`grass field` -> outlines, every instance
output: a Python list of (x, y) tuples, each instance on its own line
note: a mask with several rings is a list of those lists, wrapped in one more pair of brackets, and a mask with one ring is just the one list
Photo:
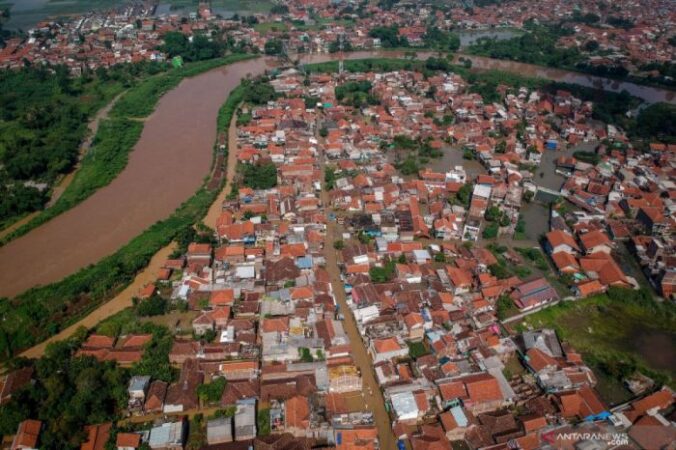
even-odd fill
[(256, 31), (262, 34), (266, 34), (269, 32), (284, 32), (289, 30), (287, 24), (283, 23), (269, 22), (264, 23), (259, 23), (253, 26)]
[(574, 302), (564, 302), (526, 317), (516, 328), (522, 330), (528, 328), (536, 329), (545, 327), (555, 329), (561, 339), (570, 343), (577, 351), (581, 352), (586, 362), (592, 367), (599, 378), (599, 390), (606, 400), (612, 403), (623, 400), (622, 396), (628, 393), (621, 387), (621, 379), (637, 370), (673, 387), (676, 374), (676, 322), (673, 307), (639, 302), (629, 299), (611, 299), (606, 294)]

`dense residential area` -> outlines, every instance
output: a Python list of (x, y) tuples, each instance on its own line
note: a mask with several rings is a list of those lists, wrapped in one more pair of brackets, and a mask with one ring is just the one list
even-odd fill
[[(165, 164), (136, 150), (169, 129), (155, 124), (191, 104), (186, 97), (170, 97), (188, 79), (230, 90), (216, 117), (199, 117), (217, 129), (201, 128), (174, 143), (193, 156), (203, 149), (214, 161), (195, 195), (117, 252), (61, 280), (0, 301), (0, 435), (3, 449), (421, 450), (462, 449), (671, 449), (676, 441), (675, 367), (676, 299), (676, 136), (672, 90), (662, 103), (624, 91), (598, 89), (512, 71), (472, 69), (475, 55), (549, 65), (504, 54), (512, 44), (529, 54), (532, 39), (552, 39), (556, 23), (575, 28), (543, 46), (557, 58), (578, 52), (561, 67), (618, 77), (593, 67), (623, 65), (627, 80), (669, 85), (674, 49), (674, 7), (662, 1), (571, 4), (548, 0), (534, 8), (528, 0), (457, 2), (297, 0), (272, 4), (269, 12), (225, 16), (210, 2), (196, 2), (187, 13), (142, 1), (65, 20), (46, 19), (29, 31), (3, 36), (0, 82), (23, 89), (0, 94), (9, 109), (0, 119), (0, 192), (14, 199), (21, 188), (42, 192), (40, 210), (69, 171), (86, 171), (100, 159), (93, 176), (125, 177), (127, 164)], [(93, 159), (77, 152), (90, 111), (77, 103), (91, 94), (94, 102), (114, 101), (106, 143), (124, 142), (127, 149), (109, 157), (96, 132)], [(28, 178), (19, 171), (71, 127), (67, 156), (52, 152)], [(29, 213), (12, 200), (5, 219)], [(133, 215), (112, 220), (99, 239)], [(465, 30), (489, 34), (466, 44)], [(381, 48), (405, 49), (401, 54), (379, 54)], [(176, 171), (197, 171), (184, 160)], [(161, 196), (169, 196), (173, 172)], [(80, 125), (67, 122), (77, 112)], [(206, 134), (210, 145), (198, 148)]]

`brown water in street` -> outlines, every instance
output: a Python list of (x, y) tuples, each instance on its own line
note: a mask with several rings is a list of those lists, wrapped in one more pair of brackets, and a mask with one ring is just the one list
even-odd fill
[(40, 358), (44, 353), (49, 343), (65, 340), (71, 337), (81, 326), (90, 329), (96, 327), (103, 320), (133, 305), (133, 298), (138, 295), (139, 291), (149, 283), (156, 281), (158, 272), (172, 253), (176, 248), (176, 244), (172, 243), (163, 248), (152, 257), (148, 266), (135, 277), (134, 281), (115, 297), (106, 303), (102, 305), (80, 320), (39, 344), (24, 351), (20, 356), (28, 358)]
[(264, 59), (256, 59), (225, 66), (183, 81), (179, 86), (161, 98), (154, 113), (146, 121), (141, 137), (131, 153), (127, 166), (111, 184), (101, 189), (77, 206), (21, 237), (0, 248), (0, 296), (14, 296), (33, 286), (56, 281), (112, 253), (155, 222), (167, 217), (199, 188), (211, 165), (216, 134), (216, 117), (219, 109), (231, 91), (248, 74), (261, 74), (269, 63)]

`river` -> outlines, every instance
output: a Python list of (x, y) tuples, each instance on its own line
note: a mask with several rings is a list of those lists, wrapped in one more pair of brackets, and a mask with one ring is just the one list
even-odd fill
[[(216, 114), (231, 90), (246, 76), (260, 74), (273, 63), (268, 59), (256, 59), (237, 63), (185, 80), (176, 88), (162, 97), (155, 111), (147, 120), (141, 137), (131, 154), (126, 168), (111, 184), (101, 189), (79, 205), (21, 237), (0, 248), (0, 296), (13, 296), (36, 285), (54, 282), (112, 253), (155, 222), (167, 217), (185, 200), (196, 191), (209, 171), (216, 132)], [(474, 57), (477, 69), (494, 68), (563, 81), (582, 84), (594, 77), (555, 69), (539, 68), (525, 64)], [(626, 83), (604, 82), (601, 87), (621, 86), (649, 101), (674, 101), (674, 92)], [(373, 51), (346, 53), (346, 59), (359, 59), (371, 57), (404, 57), (404, 52)], [(303, 55), (302, 63), (314, 63), (335, 59), (336, 55)], [(417, 58), (427, 58), (432, 53), (420, 52)]]
[[(564, 83), (568, 83), (613, 92), (620, 92), (625, 90), (630, 94), (650, 104), (660, 102), (676, 104), (676, 91), (663, 88), (642, 85), (595, 76), (567, 70), (539, 66), (517, 62), (463, 54), (457, 54), (454, 61), (458, 63), (460, 57), (471, 60), (473, 71), (498, 70), (509, 72), (528, 77), (536, 77)], [(385, 58), (391, 58), (395, 57), (406, 58), (408, 52), (401, 51), (375, 50), (373, 51), (357, 51), (344, 54), (346, 60), (380, 57)], [(295, 55), (294, 59), (300, 57), (301, 62), (309, 63), (326, 61), (329, 55), (317, 54), (313, 55)], [(425, 59), (431, 56), (437, 56), (438, 52), (420, 51), (415, 54), (416, 59)], [(334, 54), (329, 57), (336, 59)], [(415, 47), (410, 49), (415, 52)]]
[(131, 153), (126, 167), (115, 180), (75, 207), (32, 231), (0, 248), (0, 296), (13, 296), (31, 287), (56, 281), (111, 254), (152, 224), (167, 217), (198, 189), (211, 166), (216, 135), (216, 115), (232, 89), (248, 74), (262, 74), (270, 62), (264, 58), (232, 64), (182, 81), (179, 86), (161, 98), (154, 113), (146, 120), (141, 137)]

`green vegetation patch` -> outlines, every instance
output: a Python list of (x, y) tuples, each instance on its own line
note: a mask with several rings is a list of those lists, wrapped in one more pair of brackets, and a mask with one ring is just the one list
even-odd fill
[(429, 352), (425, 346), (423, 342), (407, 342), (409, 350), (409, 355), (414, 359), (427, 355)]
[[(52, 207), (45, 210), (32, 220), (18, 228), (0, 240), (0, 246), (27, 233), (33, 229), (77, 205), (98, 190), (112, 182), (127, 164), (129, 154), (140, 137), (143, 127), (143, 122), (134, 119), (146, 117), (152, 113), (160, 97), (179, 83), (183, 78), (193, 76), (216, 67), (250, 58), (250, 55), (232, 55), (224, 58), (190, 64), (183, 68), (159, 74), (146, 79), (127, 91), (112, 108), (108, 119), (102, 121), (89, 151), (82, 161), (81, 165), (72, 182)], [(77, 139), (78, 146), (81, 139)]]
[(638, 370), (659, 382), (674, 386), (676, 354), (673, 347), (676, 340), (676, 311), (673, 306), (655, 302), (647, 288), (635, 291), (611, 287), (607, 295), (600, 295), (573, 302), (563, 302), (529, 316), (517, 327), (554, 328), (561, 338), (571, 344), (600, 375), (618, 381)]
[[(12, 299), (0, 299), (0, 313), (5, 319), (0, 325), (0, 354), (2, 359), (8, 359), (20, 351), (46, 339), (77, 320), (120, 292), (147, 265), (154, 254), (169, 243), (183, 230), (197, 222), (206, 213), (218, 194), (218, 190), (211, 191), (203, 187), (192, 197), (185, 202), (167, 219), (157, 222), (112, 255), (67, 277), (60, 281), (46, 286), (34, 288)], [(237, 87), (219, 112), (218, 124), (228, 123), (243, 97), (243, 87)]]

